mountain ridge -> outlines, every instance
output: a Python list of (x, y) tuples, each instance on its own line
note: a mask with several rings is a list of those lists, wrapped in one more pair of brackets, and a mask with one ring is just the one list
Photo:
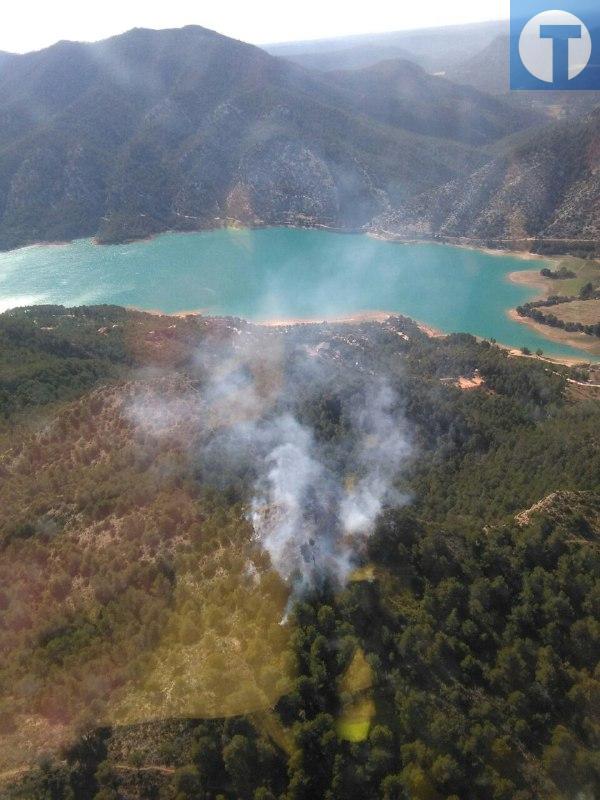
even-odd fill
[(460, 63), (466, 58), (479, 52), (493, 37), (507, 28), (507, 22), (496, 21), (463, 24), (378, 33), (353, 35), (315, 40), (266, 44), (262, 47), (271, 54), (281, 56), (304, 66), (321, 69), (358, 68), (372, 65), (385, 58), (396, 57), (408, 57), (430, 71), (446, 69), (449, 64)]
[(421, 66), (403, 59), (387, 59), (359, 70), (331, 71), (327, 75), (328, 80), (351, 91), (355, 95), (357, 107), (374, 119), (418, 133), (479, 145), (490, 144), (511, 134), (540, 123), (542, 119), (524, 108), (516, 110), (502, 99), (492, 97), (474, 88), (453, 83), (440, 76), (428, 74)]
[(551, 120), (558, 118), (576, 118), (586, 114), (595, 106), (600, 104), (600, 92), (586, 91), (522, 91), (510, 92), (509, 37), (508, 32), (498, 36), (479, 52), (461, 62), (450, 66), (444, 73), (449, 80), (463, 85), (469, 85), (483, 92), (497, 96), (510, 97), (513, 104), (519, 108), (532, 107), (546, 115)]
[[(248, 45), (196, 26), (165, 31), (139, 29), (93, 44), (65, 42), (7, 63), (0, 76), (0, 246), (5, 249), (38, 241), (94, 236), (103, 242), (133, 239), (170, 229), (199, 229), (225, 224), (230, 218), (243, 224), (316, 224), (355, 229), (400, 201), (472, 170), (483, 163), (483, 155), (467, 141), (440, 140), (370, 117), (347, 87)], [(509, 110), (496, 105), (500, 132), (509, 124)], [(457, 90), (448, 84), (445, 90), (452, 95)]]
[[(32, 243), (94, 236), (99, 243), (130, 241), (169, 230), (199, 230), (232, 224), (322, 226), (345, 230), (383, 230), (397, 236), (461, 238), (507, 245), (547, 238), (546, 249), (572, 247), (561, 240), (576, 241), (597, 236), (596, 170), (593, 155), (598, 130), (583, 132), (584, 121), (558, 134), (539, 111), (426, 72), (420, 65), (394, 58), (362, 69), (324, 72), (310, 70), (198, 25), (161, 31), (139, 28), (97, 43), (60, 42), (48, 49), (7, 59), (0, 71), (0, 248), (5, 250)], [(511, 164), (520, 176), (519, 186), (501, 200), (502, 184), (510, 181)], [(585, 139), (591, 156), (585, 164), (577, 150), (578, 137)], [(494, 208), (495, 200), (506, 205), (514, 194), (519, 213)], [(556, 196), (563, 186), (575, 192), (560, 205)]]
[(598, 158), (600, 138), (600, 108), (578, 121), (565, 121), (536, 132), (514, 147), (492, 159), (466, 179), (452, 182), (400, 207), (374, 224), (399, 237), (434, 237), (446, 240), (463, 240), (494, 246), (512, 246), (548, 253), (566, 252), (597, 257), (600, 253), (600, 162)]

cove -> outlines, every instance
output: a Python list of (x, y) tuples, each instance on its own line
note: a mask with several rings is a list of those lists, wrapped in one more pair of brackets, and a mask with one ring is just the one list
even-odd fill
[(467, 332), (515, 347), (541, 348), (550, 355), (590, 358), (585, 352), (547, 339), (527, 327), (509, 319), (505, 311), (531, 299), (534, 293), (529, 288), (508, 282), (508, 272), (532, 268), (519, 258), (436, 244), (396, 244), (361, 235), (289, 228), (269, 228), (254, 230), (225, 229), (198, 233), (168, 233), (146, 241), (123, 245), (97, 246), (90, 240), (79, 240), (66, 245), (33, 246), (0, 254), (0, 310), (24, 305), (49, 304), (75, 305), (108, 303), (166, 312), (201, 311), (207, 314), (235, 316), (259, 322), (271, 319), (331, 319), (353, 313), (380, 310), (400, 313), (447, 332)]

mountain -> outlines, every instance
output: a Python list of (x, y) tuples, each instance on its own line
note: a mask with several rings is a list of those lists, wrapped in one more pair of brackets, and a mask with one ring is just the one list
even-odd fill
[(361, 112), (385, 124), (422, 134), (466, 142), (477, 145), (493, 142), (542, 120), (527, 110), (514, 108), (508, 103), (466, 86), (458, 86), (441, 77), (430, 75), (410, 61), (391, 60), (381, 62), (365, 69), (327, 73), (327, 79), (348, 92), (357, 114)]
[(6, 58), (0, 69), (0, 249), (32, 243), (95, 236), (101, 243), (126, 241), (168, 230), (199, 230), (235, 223), (316, 225), (347, 229), (369, 228), (418, 231), (425, 235), (499, 239), (511, 238), (588, 239), (597, 231), (596, 127), (591, 122), (542, 131), (546, 118), (526, 107), (434, 75), (406, 60), (394, 59), (359, 70), (314, 71), (270, 55), (260, 49), (195, 26), (175, 30), (137, 30), (94, 44), (63, 42), (40, 52)]
[[(474, 87), (480, 91), (494, 95), (509, 95), (510, 89), (509, 48), (509, 38), (507, 33), (498, 36), (476, 54), (450, 66), (444, 73), (445, 77), (454, 82)], [(563, 117), (575, 117), (584, 115), (600, 104), (600, 92), (582, 91), (559, 92), (555, 91), (515, 91), (510, 94), (511, 102), (521, 107), (534, 108), (552, 118)]]
[[(483, 162), (482, 155), (471, 147), (418, 134), (427, 131), (426, 90), (420, 103), (421, 121), (403, 128), (400, 116), (383, 124), (380, 112), (368, 117), (349, 78), (330, 79), (198, 26), (176, 30), (154, 31), (139, 29), (96, 44), (64, 43), (8, 61), (0, 74), (0, 246), (8, 248), (30, 242), (96, 235), (102, 241), (121, 241), (168, 229), (195, 229), (222, 224), (229, 218), (248, 224), (302, 222), (356, 228), (400, 201), (455, 178)], [(506, 110), (497, 104), (498, 119), (484, 135), (502, 134), (507, 129)], [(465, 142), (481, 139), (480, 131), (469, 132), (474, 123), (471, 106), (467, 111)], [(369, 80), (379, 94), (385, 75), (360, 76), (363, 87)], [(422, 72), (412, 77), (413, 84), (430, 81)], [(437, 84), (436, 104), (445, 93), (441, 83)], [(457, 91), (448, 84), (446, 93), (451, 98)]]
[(8, 62), (19, 57), (14, 54), (4, 51), (0, 51), (0, 69)]
[(469, 85), (489, 94), (506, 94), (509, 90), (509, 37), (507, 33), (496, 37), (486, 46), (481, 48), (478, 52), (451, 66), (445, 72), (445, 77), (459, 84)]
[(523, 136), (524, 140), (488, 162), (465, 180), (454, 181), (403, 205), (395, 211), (379, 219), (375, 226), (402, 237), (440, 237), (446, 239), (463, 239), (495, 245), (512, 244), (545, 252), (577, 252), (583, 255), (600, 255), (600, 108), (579, 121), (569, 120)]
[(323, 71), (333, 71), (362, 69), (379, 63), (386, 60), (399, 59), (410, 61), (417, 64), (422, 65), (421, 59), (405, 48), (393, 44), (373, 43), (360, 46), (350, 46), (344, 49), (309, 52), (296, 54), (292, 52), (288, 55), (285, 47), (280, 54), (277, 47), (267, 48), (267, 51), (277, 56), (282, 57), (305, 68)]
[(430, 72), (442, 71), (477, 54), (508, 27), (506, 22), (493, 21), (489, 22), (421, 29), (359, 35), (318, 40), (281, 43), (266, 45), (264, 49), (271, 54), (285, 58), (306, 67), (325, 70), (353, 69), (371, 66), (381, 61), (396, 58), (407, 59), (418, 63)]

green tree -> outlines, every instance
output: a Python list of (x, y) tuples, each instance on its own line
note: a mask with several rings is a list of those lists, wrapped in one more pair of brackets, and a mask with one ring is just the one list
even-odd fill
[(192, 765), (188, 765), (178, 769), (174, 774), (173, 781), (175, 796), (176, 800), (200, 800), (204, 797), (202, 781), (200, 772), (196, 766)]
[(253, 743), (245, 735), (237, 734), (229, 741), (223, 749), (223, 759), (226, 771), (237, 794), (243, 798), (252, 797), (258, 777), (257, 751)]

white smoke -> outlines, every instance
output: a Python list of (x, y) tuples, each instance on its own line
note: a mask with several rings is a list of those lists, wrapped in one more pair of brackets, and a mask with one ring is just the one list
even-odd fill
[(273, 565), (284, 578), (292, 581), (297, 589), (312, 588), (325, 578), (344, 585), (355, 564), (355, 558), (363, 543), (373, 532), (377, 518), (386, 503), (398, 506), (408, 501), (394, 487), (394, 480), (410, 457), (411, 447), (403, 422), (393, 412), (396, 397), (388, 386), (382, 384), (368, 391), (360, 407), (351, 409), (351, 427), (347, 434), (333, 449), (319, 446), (310, 430), (288, 414), (270, 422), (269, 434), (273, 439), (273, 446), (266, 455), (252, 502), (251, 519), (258, 540), (269, 553)]
[(381, 511), (384, 501), (397, 506), (406, 503), (408, 498), (399, 494), (394, 488), (394, 479), (411, 455), (411, 447), (404, 419), (393, 414), (396, 399), (390, 387), (382, 383), (368, 395), (363, 406), (356, 410), (355, 426), (359, 434), (358, 463), (362, 475), (354, 491), (346, 494), (341, 504), (340, 514), (345, 530), (350, 534), (370, 534), (376, 518)]
[(313, 445), (311, 433), (287, 413), (273, 421), (269, 433), (273, 440), (273, 446), (264, 459), (264, 473), (255, 484), (255, 493), (251, 503), (251, 518), (257, 538), (269, 553), (273, 565), (282, 576), (289, 580), (295, 575), (302, 575), (310, 568), (311, 550), (318, 534), (314, 524), (308, 517), (307, 511), (310, 505), (315, 503), (315, 498), (309, 498), (316, 485), (325, 486), (326, 479), (323, 467), (312, 455)]
[[(347, 580), (385, 505), (401, 506), (408, 501), (394, 486), (409, 462), (412, 450), (408, 429), (395, 394), (386, 382), (372, 377), (371, 386), (344, 383), (344, 369), (328, 360), (329, 348), (296, 347), (284, 357), (280, 346), (272, 346), (272, 338), (262, 346), (251, 338), (207, 348), (198, 355), (197, 363), (202, 377), (199, 388), (170, 399), (144, 396), (129, 415), (150, 436), (171, 428), (178, 418), (189, 423), (189, 415), (195, 415), (199, 434), (193, 437), (193, 457), (203, 480), (224, 489), (233, 480), (244, 481), (249, 494), (248, 513), (258, 543), (268, 552), (273, 566), (297, 594), (319, 586), (325, 579), (342, 586)], [(340, 401), (340, 418), (334, 436), (321, 436), (313, 424), (301, 420), (300, 399), (316, 400), (334, 390)]]

